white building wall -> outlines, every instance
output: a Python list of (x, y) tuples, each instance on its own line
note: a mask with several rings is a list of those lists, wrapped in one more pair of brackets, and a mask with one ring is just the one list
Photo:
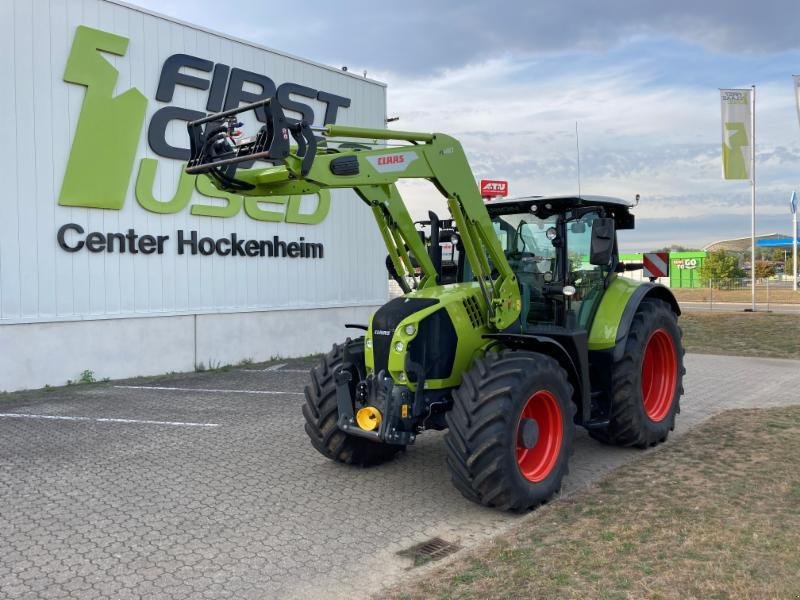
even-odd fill
[(90, 370), (96, 379), (108, 378), (115, 379), (144, 375), (190, 371), (198, 365), (213, 367), (236, 363), (244, 359), (265, 360), (274, 357), (296, 357), (327, 351), (331, 345), (357, 333), (343, 328), (344, 323), (366, 323), (373, 306), (306, 310), (282, 310), (225, 314), (203, 314), (179, 316), (147, 317), (5, 325), (0, 328), (0, 346), (4, 351), (0, 364), (0, 378), (6, 390), (35, 388), (47, 385), (61, 385), (70, 380), (77, 380), (83, 371)]
[[(351, 191), (333, 191), (329, 216), (319, 225), (261, 222), (251, 218), (242, 211), (228, 218), (191, 215), (189, 206), (173, 215), (146, 211), (137, 201), (134, 190), (141, 158), (158, 159), (158, 170), (152, 194), (165, 201), (174, 195), (182, 162), (157, 156), (148, 143), (147, 130), (153, 113), (168, 105), (203, 111), (209, 92), (178, 85), (169, 105), (154, 99), (163, 63), (170, 55), (184, 53), (268, 76), (277, 84), (292, 82), (352, 99), (349, 108), (339, 108), (336, 123), (382, 128), (385, 122), (386, 90), (382, 84), (207, 31), (108, 0), (6, 0), (0, 4), (0, 111), (8, 128), (0, 152), (0, 178), (5, 186), (0, 199), (0, 390), (62, 383), (89, 368), (105, 378), (191, 369), (195, 360), (228, 362), (320, 352), (347, 333), (337, 326), (345, 320), (365, 320), (368, 312), (384, 302), (387, 294), (383, 244), (370, 212)], [(86, 88), (62, 79), (77, 27), (91, 27), (129, 38), (126, 55), (101, 54), (119, 72), (115, 95), (136, 87), (147, 99), (147, 112), (124, 205), (121, 210), (59, 206), (59, 195)], [(235, 232), (239, 238), (296, 241), (300, 237), (324, 245), (324, 259), (178, 255), (175, 244), (178, 229), (217, 239)], [(56, 243), (56, 231), (66, 223), (77, 223), (87, 231), (170, 235), (164, 254), (66, 252)], [(167, 143), (187, 147), (185, 123), (174, 120), (167, 129)], [(325, 103), (300, 97), (313, 108), (317, 127), (322, 125)], [(190, 204), (221, 204), (194, 192)], [(303, 209), (314, 208), (314, 198), (303, 198)], [(210, 78), (211, 74), (182, 69), (184, 73)], [(245, 129), (253, 130), (255, 121), (247, 117)]]

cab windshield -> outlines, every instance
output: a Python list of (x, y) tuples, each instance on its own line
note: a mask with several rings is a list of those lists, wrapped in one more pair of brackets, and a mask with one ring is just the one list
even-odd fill
[[(548, 230), (556, 229), (558, 221), (557, 215), (544, 219), (539, 218), (529, 212), (494, 216), (492, 220), (495, 232), (507, 259), (513, 270), (518, 273), (537, 275), (536, 279), (542, 284), (556, 280), (558, 271), (558, 253), (547, 235)], [(464, 271), (464, 281), (473, 281), (473, 273), (467, 260)]]
[(552, 235), (556, 231), (558, 216), (553, 216), (546, 219), (541, 219), (530, 213), (499, 215), (493, 219), (493, 224), (505, 254), (515, 271), (520, 272), (535, 273), (542, 276), (543, 281), (550, 281), (556, 278), (558, 256), (551, 239), (547, 237), (550, 230)]

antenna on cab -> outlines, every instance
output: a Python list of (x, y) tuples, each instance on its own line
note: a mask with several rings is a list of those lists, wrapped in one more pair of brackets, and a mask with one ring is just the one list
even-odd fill
[(577, 160), (577, 177), (578, 193), (578, 197), (582, 196), (581, 195), (581, 189), (580, 166), (580, 151), (579, 140), (578, 123), (576, 120), (575, 125), (576, 146)]

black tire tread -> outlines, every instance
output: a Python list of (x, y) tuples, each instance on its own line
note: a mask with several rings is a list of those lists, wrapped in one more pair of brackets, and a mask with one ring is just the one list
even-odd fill
[(324, 456), (337, 462), (367, 467), (380, 464), (390, 460), (406, 448), (406, 446), (373, 442), (365, 438), (349, 435), (340, 430), (338, 426), (338, 409), (334, 371), (341, 365), (345, 346), (352, 343), (363, 343), (363, 337), (356, 340), (347, 339), (344, 344), (334, 344), (332, 348), (310, 372), (311, 382), (305, 386), (304, 392), (306, 401), (302, 408), (305, 419), (305, 430), (314, 448)]
[[(552, 357), (537, 353), (507, 350), (490, 352), (480, 359), (464, 374), (460, 387), (454, 391), (454, 406), (445, 416), (449, 429), (445, 436), (447, 462), (453, 483), (463, 496), (475, 502), (505, 510), (525, 511), (545, 501), (560, 488), (561, 480), (568, 471), (568, 461), (573, 449), (575, 404), (572, 400), (572, 390), (565, 371)], [(506, 456), (509, 451), (508, 428), (517, 417), (518, 408), (513, 395), (525, 389), (526, 382), (538, 378), (558, 380), (565, 390), (569, 412), (564, 456), (559, 458), (558, 473), (554, 473), (555, 485), (546, 490), (542, 496), (533, 498), (521, 489), (514, 477), (520, 477), (515, 460), (511, 468)]]

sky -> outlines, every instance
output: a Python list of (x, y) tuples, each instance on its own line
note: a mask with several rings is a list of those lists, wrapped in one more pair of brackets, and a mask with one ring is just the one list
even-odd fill
[[(388, 83), (388, 115), (400, 119), (389, 126), (395, 129), (444, 132), (461, 140), (477, 178), (508, 179), (511, 196), (578, 193), (577, 126), (580, 151), (580, 192), (631, 198), (640, 193), (636, 231), (619, 233), (622, 251), (649, 250), (672, 244), (697, 248), (719, 239), (750, 236), (750, 182), (721, 180), (719, 88), (746, 88), (756, 84), (756, 136), (757, 234), (791, 231), (788, 195), (800, 185), (800, 128), (791, 75), (800, 73), (800, 3), (796, 0), (719, 0), (687, 1), (505, 0), (501, 2), (406, 0), (402, 3), (310, 0), (290, 5), (248, 0), (215, 1), (132, 0), (138, 6), (324, 64), (340, 67)], [(427, 182), (404, 182), (400, 189), (416, 216), (431, 208), (445, 214), (444, 202)]]

